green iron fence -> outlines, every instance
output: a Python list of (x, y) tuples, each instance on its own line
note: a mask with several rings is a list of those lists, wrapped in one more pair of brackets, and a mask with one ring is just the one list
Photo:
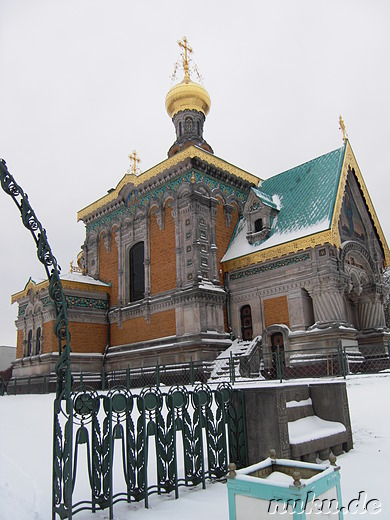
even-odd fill
[[(307, 378), (345, 377), (351, 375), (379, 373), (390, 370), (390, 346), (367, 345), (358, 348), (345, 347), (340, 344), (335, 348), (307, 348), (303, 350), (284, 351), (280, 349), (274, 352), (260, 353), (257, 357), (257, 365), (249, 367), (246, 355), (221, 357), (213, 361), (192, 361), (185, 363), (167, 364), (143, 367), (128, 366), (123, 370), (95, 372), (73, 372), (71, 380), (72, 391), (95, 390), (109, 390), (118, 386), (129, 389), (142, 388), (147, 386), (168, 387), (175, 385), (193, 386), (200, 383), (205, 383), (212, 386), (225, 382), (233, 385), (240, 382), (279, 381)], [(44, 393), (56, 391), (56, 375), (44, 375), (46, 376), (15, 377), (9, 382), (0, 383), (0, 395), (6, 392), (11, 395), (19, 393)]]
[[(219, 478), (227, 475), (229, 462), (234, 461), (239, 468), (248, 464), (247, 452), (243, 392), (221, 383), (215, 390), (200, 383), (191, 390), (181, 386), (173, 386), (165, 393), (154, 387), (146, 387), (137, 395), (124, 388), (111, 389), (106, 395), (89, 391), (75, 392), (67, 402), (62, 401), (55, 414), (53, 501), (53, 518), (57, 515), (62, 519), (69, 518), (83, 510), (109, 509), (109, 518), (113, 519), (113, 507), (118, 502), (143, 502), (148, 508), (148, 497), (152, 494), (174, 493), (175, 498), (179, 498), (179, 486), (205, 486), (206, 479)], [(89, 484), (90, 496), (77, 499), (77, 483), (82, 466)], [(82, 465), (79, 453), (85, 444), (86, 456)], [(72, 439), (71, 450), (65, 446)], [(73, 458), (66, 458), (73, 450)]]

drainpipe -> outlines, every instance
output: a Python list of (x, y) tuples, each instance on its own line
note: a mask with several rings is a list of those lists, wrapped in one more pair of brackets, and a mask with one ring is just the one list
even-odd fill
[(227, 320), (227, 326), (231, 339), (233, 338), (233, 332), (231, 327), (230, 312), (230, 289), (229, 291), (227, 280), (228, 282), (228, 273), (224, 271), (223, 275), (223, 279), (224, 289), (226, 293), (226, 300)]
[(111, 295), (107, 294), (107, 311), (106, 315), (107, 323), (107, 343), (104, 352), (102, 360), (102, 371), (104, 371), (105, 360), (110, 346), (111, 341), (110, 326), (109, 318), (110, 304), (110, 296)]

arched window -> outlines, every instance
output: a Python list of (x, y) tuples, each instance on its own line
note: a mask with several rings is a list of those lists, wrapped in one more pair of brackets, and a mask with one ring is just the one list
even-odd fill
[(129, 256), (130, 274), (130, 300), (131, 302), (143, 299), (145, 292), (145, 283), (144, 260), (144, 242), (139, 242), (133, 246), (130, 250)]
[(39, 355), (41, 352), (41, 329), (39, 326), (36, 332), (36, 338), (35, 351), (36, 355)]
[(27, 344), (27, 356), (31, 356), (32, 354), (32, 330), (30, 329), (28, 333)]
[(253, 334), (252, 324), (251, 309), (250, 305), (246, 305), (241, 308), (240, 314), (241, 320), (241, 329), (242, 339), (245, 340), (252, 340)]
[(255, 233), (260, 232), (263, 228), (262, 218), (260, 218), (256, 220), (254, 224), (255, 224)]

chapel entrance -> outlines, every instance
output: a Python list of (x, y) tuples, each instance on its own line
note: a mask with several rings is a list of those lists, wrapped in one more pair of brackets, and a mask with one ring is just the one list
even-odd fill
[(276, 378), (280, 375), (280, 372), (284, 371), (285, 362), (284, 349), (284, 343), (283, 334), (280, 332), (275, 332), (271, 337), (272, 364), (272, 376)]

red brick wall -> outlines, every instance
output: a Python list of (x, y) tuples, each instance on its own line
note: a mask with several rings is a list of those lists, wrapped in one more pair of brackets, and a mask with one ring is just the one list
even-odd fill
[(23, 330), (17, 330), (17, 335), (16, 354), (16, 359), (22, 358), (23, 356), (23, 343), (24, 335)]
[[(226, 226), (222, 200), (218, 198), (219, 203), (217, 207), (216, 228), (216, 239), (218, 251), (217, 252), (217, 257), (219, 269), (222, 267), (220, 263), (221, 259), (225, 253), (236, 225), (238, 218), (238, 212), (235, 206), (232, 214), (232, 218), (230, 227)], [(222, 274), (219, 274), (220, 283), (223, 284), (223, 278)]]
[(69, 328), (71, 336), (71, 344), (72, 352), (77, 353), (103, 353), (108, 341), (108, 329), (106, 324), (98, 324), (71, 322), (69, 324)]
[(177, 286), (176, 272), (175, 233), (175, 225), (174, 220), (171, 214), (172, 210), (166, 202), (165, 209), (165, 218), (164, 227), (161, 231), (157, 223), (157, 217), (151, 211), (150, 220), (150, 266), (151, 288), (151, 294), (155, 295), (168, 290), (173, 289)]
[(150, 340), (175, 335), (176, 331), (175, 310), (173, 309), (150, 315), (150, 324), (143, 317), (139, 317), (124, 321), (121, 328), (116, 324), (111, 324), (111, 345), (119, 345), (137, 342), (144, 340)]
[(116, 305), (118, 301), (118, 249), (115, 237), (115, 227), (111, 233), (111, 238), (110, 236), (111, 244), (110, 251), (107, 252), (104, 242), (103, 236), (100, 236), (99, 247), (99, 279), (107, 283), (111, 283), (110, 298), (110, 305)]
[[(106, 324), (97, 324), (73, 322), (69, 322), (69, 329), (71, 336), (71, 346), (72, 352), (79, 353), (103, 353), (108, 340), (107, 335), (108, 333)], [(44, 338), (43, 343), (42, 353), (58, 352), (58, 340), (54, 333), (54, 321), (53, 321), (43, 323), (43, 334)]]
[(286, 324), (289, 328), (289, 318), (288, 309), (287, 296), (282, 296), (280, 297), (272, 298), (264, 300), (264, 306), (265, 326), (266, 328), (274, 324)]
[(43, 323), (43, 336), (42, 353), (58, 352), (58, 340), (54, 333), (54, 320), (52, 321)]

